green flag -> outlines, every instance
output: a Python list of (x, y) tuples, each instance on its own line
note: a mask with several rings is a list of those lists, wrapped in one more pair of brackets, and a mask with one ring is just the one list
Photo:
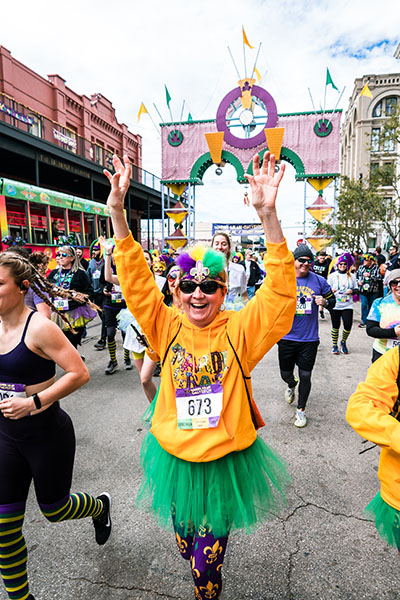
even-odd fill
[(188, 120), (190, 122), (194, 121), (193, 120), (191, 113), (189, 112), (187, 121)]
[(167, 88), (166, 84), (164, 84), (165, 86), (166, 98), (166, 102), (169, 109), (170, 100), (171, 102), (171, 97)]
[(329, 85), (331, 85), (333, 89), (334, 89), (339, 92), (339, 90), (335, 85), (332, 79), (328, 67), (327, 69), (326, 82), (326, 86)]

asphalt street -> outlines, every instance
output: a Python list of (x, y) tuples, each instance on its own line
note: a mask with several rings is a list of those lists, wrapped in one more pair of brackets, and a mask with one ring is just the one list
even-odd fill
[[(321, 343), (313, 376), (313, 387), (307, 408), (308, 426), (300, 430), (294, 427), (295, 404), (290, 406), (284, 400), (285, 385), (279, 378), (276, 347), (272, 349), (253, 372), (254, 395), (266, 423), (259, 435), (287, 460), (293, 483), (288, 495), (288, 508), (251, 536), (237, 532), (229, 540), (223, 571), (224, 583), (223, 600), (392, 600), (400, 598), (397, 553), (380, 539), (373, 525), (364, 518), (363, 510), (379, 489), (377, 475), (379, 452), (376, 448), (359, 456), (365, 445), (345, 421), (346, 403), (358, 382), (364, 379), (370, 362), (372, 340), (359, 327), (359, 305), (355, 312), (355, 325), (348, 341), (350, 355), (331, 355), (329, 313), (320, 323)], [(94, 351), (93, 344), (98, 340), (98, 322), (90, 326), (82, 348), (92, 380), (82, 389), (61, 402), (72, 418), (76, 429), (77, 445), (73, 489), (97, 495), (106, 490), (112, 494), (113, 533), (104, 547), (96, 546), (91, 519), (55, 524), (48, 523), (38, 509), (32, 487), (27, 508), (24, 531), (29, 553), (28, 565), (31, 589), (37, 600), (189, 600), (195, 598), (189, 564), (181, 559), (172, 533), (160, 530), (150, 516), (135, 509), (135, 498), (140, 482), (140, 447), (146, 430), (141, 417), (147, 405), (136, 370), (123, 371), (122, 350), (119, 339), (118, 354), (121, 369), (109, 377), (103, 373), (109, 359), (106, 351)], [(0, 600), (6, 600), (5, 589), (0, 589)]]

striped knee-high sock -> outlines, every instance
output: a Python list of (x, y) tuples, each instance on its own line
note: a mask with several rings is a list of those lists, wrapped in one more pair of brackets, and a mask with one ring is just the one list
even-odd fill
[(27, 576), (27, 551), (24, 538), (22, 532), (25, 508), (25, 502), (21, 502), (13, 504), (0, 505), (0, 573), (8, 595), (10, 600), (26, 600), (29, 596), (29, 588)]
[(68, 497), (64, 498), (58, 502), (51, 505), (39, 504), (41, 510), (43, 514), (49, 521), (54, 522), (83, 518), (91, 516), (97, 519), (103, 510), (104, 506), (102, 501), (86, 493), (73, 493)]
[(115, 338), (112, 342), (108, 341), (107, 342), (108, 349), (111, 361), (116, 362), (116, 343)]
[(333, 345), (337, 345), (338, 344), (339, 330), (340, 329), (336, 329), (332, 328), (331, 331), (332, 343)]
[(342, 337), (342, 341), (345, 342), (346, 342), (350, 334), (350, 331), (348, 331), (344, 329), (343, 330)]
[(124, 361), (126, 361), (130, 360), (130, 352), (129, 350), (124, 348)]

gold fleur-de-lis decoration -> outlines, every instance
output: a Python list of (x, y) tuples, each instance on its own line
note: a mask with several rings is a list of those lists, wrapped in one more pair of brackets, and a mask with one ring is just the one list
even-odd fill
[(202, 598), (200, 594), (199, 590), (195, 585), (195, 600), (202, 600)]
[(204, 591), (204, 597), (208, 599), (211, 599), (216, 597), (218, 592), (218, 584), (214, 584), (213, 585), (211, 581), (209, 581), (206, 586), (200, 586), (199, 590)]
[(217, 561), (218, 555), (222, 553), (223, 549), (218, 540), (217, 540), (213, 546), (209, 546), (205, 547), (203, 553), (208, 556), (206, 561), (208, 564), (212, 564), (216, 559)]
[(190, 560), (191, 564), (191, 568), (192, 572), (194, 578), (196, 578), (200, 577), (200, 573), (195, 567), (195, 558), (193, 555)]
[(203, 262), (201, 260), (197, 260), (195, 268), (194, 266), (190, 271), (190, 275), (198, 282), (201, 283), (209, 274), (209, 268), (204, 266)]
[(182, 539), (178, 533), (176, 533), (176, 538), (180, 552), (183, 554), (185, 553), (188, 547), (188, 546), (187, 542), (183, 539)]
[(199, 537), (204, 537), (208, 534), (206, 533), (210, 533), (212, 529), (210, 525), (206, 524), (207, 525), (199, 525), (198, 528), (197, 533)]

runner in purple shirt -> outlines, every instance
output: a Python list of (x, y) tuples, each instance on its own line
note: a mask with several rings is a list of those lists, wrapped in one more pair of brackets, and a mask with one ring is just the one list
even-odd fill
[[(336, 300), (334, 295), (326, 280), (310, 270), (313, 260), (313, 254), (306, 244), (301, 244), (294, 252), (297, 287), (297, 307), (291, 331), (278, 342), (278, 354), (281, 378), (289, 385), (285, 393), (285, 398), (290, 405), (293, 401), (295, 396), (295, 387), (300, 381), (296, 415), (295, 426), (304, 427), (307, 423), (305, 408), (311, 389), (311, 374), (315, 362), (319, 341), (319, 334), (318, 311), (323, 307), (330, 309), (334, 307)], [(294, 374), (295, 365), (298, 366), (299, 380)]]

